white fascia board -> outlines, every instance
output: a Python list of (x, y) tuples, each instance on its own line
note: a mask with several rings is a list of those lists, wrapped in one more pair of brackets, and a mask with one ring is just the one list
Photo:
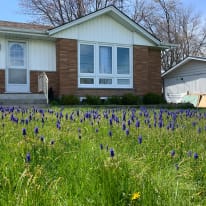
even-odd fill
[(202, 61), (206, 62), (206, 58), (196, 57), (188, 57), (186, 58), (176, 65), (167, 71), (162, 74), (161, 77), (164, 77), (168, 74), (175, 70), (179, 67), (183, 65), (192, 60)]
[(47, 38), (49, 37), (47, 33), (45, 32), (47, 31), (43, 31), (28, 29), (20, 29), (12, 28), (4, 27), (0, 27), (0, 33), (6, 34), (10, 34), (25, 35), (34, 36), (43, 37), (47, 37)]

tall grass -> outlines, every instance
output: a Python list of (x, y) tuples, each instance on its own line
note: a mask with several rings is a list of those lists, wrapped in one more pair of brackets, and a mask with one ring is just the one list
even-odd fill
[[(0, 124), (1, 128), (0, 135), (0, 205), (9, 205), (22, 206), (37, 205), (94, 206), (103, 206), (162, 205), (206, 205), (206, 165), (205, 161), (206, 133), (206, 112), (196, 110), (167, 110), (120, 108), (111, 109), (73, 108), (52, 108), (48, 109), (16, 107), (0, 107), (1, 115)], [(140, 196), (132, 199), (133, 195), (139, 192)], [(26, 135), (22, 132), (24, 128)]]

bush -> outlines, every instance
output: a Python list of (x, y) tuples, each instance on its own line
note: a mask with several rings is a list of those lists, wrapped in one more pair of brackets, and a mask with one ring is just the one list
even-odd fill
[(108, 98), (105, 103), (106, 104), (117, 105), (121, 105), (122, 103), (122, 98), (119, 96), (112, 96), (108, 97)]
[(125, 105), (137, 105), (142, 103), (140, 97), (137, 96), (131, 93), (129, 93), (122, 96), (122, 104)]
[(77, 96), (73, 95), (63, 95), (60, 101), (61, 104), (64, 105), (75, 105), (79, 104), (79, 98)]
[(101, 103), (100, 97), (98, 96), (86, 95), (86, 99), (84, 101), (85, 104), (92, 105), (100, 105)]
[(164, 98), (160, 95), (153, 93), (149, 93), (143, 96), (143, 103), (146, 104), (158, 104), (165, 103), (165, 102)]

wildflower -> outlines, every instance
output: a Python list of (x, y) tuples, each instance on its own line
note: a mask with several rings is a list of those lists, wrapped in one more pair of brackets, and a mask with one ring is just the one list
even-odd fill
[(194, 159), (198, 159), (198, 154), (196, 153), (194, 153)]
[(50, 144), (51, 142), (51, 145), (54, 145), (55, 141), (53, 140), (51, 140)]
[(172, 150), (171, 152), (171, 156), (174, 157), (175, 153), (175, 150)]
[(138, 128), (140, 127), (140, 122), (137, 120), (135, 125), (137, 129)]
[(122, 129), (123, 131), (126, 130), (126, 126), (124, 122), (122, 125)]
[(36, 128), (35, 126), (34, 133), (37, 135), (39, 131), (37, 126)]
[(24, 127), (22, 130), (22, 135), (25, 136), (26, 136), (26, 129)]
[(142, 142), (142, 136), (140, 134), (138, 138), (138, 143), (141, 144)]
[(110, 155), (113, 159), (114, 155), (114, 151), (112, 147), (110, 150)]
[(112, 131), (109, 131), (109, 135), (111, 138), (112, 134)]
[(40, 138), (41, 142), (44, 142), (44, 136), (41, 136)]
[(100, 149), (103, 150), (103, 144), (100, 144)]
[(140, 198), (140, 192), (135, 192), (134, 194), (133, 192), (132, 199), (132, 200), (136, 200)]
[(175, 166), (176, 170), (179, 170), (179, 166), (176, 162)]
[(126, 132), (125, 132), (128, 137), (129, 134), (129, 129), (126, 129)]
[(98, 133), (99, 131), (98, 127), (97, 129), (96, 127), (95, 132)]
[(31, 157), (29, 151), (26, 155), (26, 162), (30, 162), (31, 161)]

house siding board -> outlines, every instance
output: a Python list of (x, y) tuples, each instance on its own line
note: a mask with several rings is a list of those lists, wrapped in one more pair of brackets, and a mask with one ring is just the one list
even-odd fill
[(29, 43), (29, 64), (30, 70), (31, 70), (38, 71), (36, 70), (43, 71), (56, 71), (56, 47), (55, 42), (51, 41), (35, 40), (30, 40)]
[(87, 41), (96, 42), (109, 43), (133, 45), (134, 43), (140, 45), (154, 46), (154, 43), (152, 43), (144, 37), (138, 33), (131, 31), (124, 26), (119, 23), (114, 19), (107, 15), (104, 15), (97, 17), (81, 24), (77, 25), (74, 26), (66, 30), (61, 31), (52, 36), (58, 38), (77, 39), (81, 41)]

